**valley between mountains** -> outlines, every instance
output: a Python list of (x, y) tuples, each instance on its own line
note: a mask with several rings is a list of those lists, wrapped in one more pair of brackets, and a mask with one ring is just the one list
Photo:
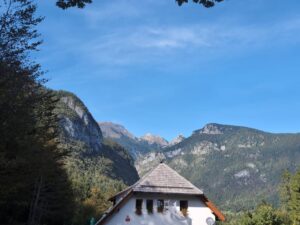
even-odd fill
[[(75, 187), (82, 199), (86, 197), (84, 193), (91, 188), (96, 187), (100, 190), (104, 201), (112, 194), (133, 183), (141, 176), (153, 168), (162, 160), (205, 192), (209, 198), (224, 210), (237, 212), (243, 210), (252, 208), (260, 202), (265, 200), (275, 205), (279, 202), (278, 190), (283, 170), (295, 171), (300, 164), (300, 133), (290, 134), (276, 134), (245, 127), (211, 123), (198, 130), (194, 131), (191, 136), (187, 137), (180, 135), (170, 142), (157, 135), (147, 134), (141, 137), (136, 137), (123, 126), (109, 122), (97, 122), (93, 117), (80, 99), (71, 93), (63, 91), (58, 91), (54, 93), (60, 99), (57, 105), (56, 112), (59, 118), (61, 148), (69, 148), (70, 154), (66, 160), (67, 170)], [(109, 206), (108, 202), (104, 207)]]

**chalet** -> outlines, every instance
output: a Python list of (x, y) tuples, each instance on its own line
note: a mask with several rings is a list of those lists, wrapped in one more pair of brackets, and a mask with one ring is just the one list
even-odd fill
[(203, 192), (164, 163), (161, 163), (155, 168), (133, 185), (109, 199), (114, 203), (112, 207), (95, 225), (124, 225), (126, 224), (137, 225), (214, 225), (216, 220), (224, 221), (225, 217), (216, 207), (204, 194)]

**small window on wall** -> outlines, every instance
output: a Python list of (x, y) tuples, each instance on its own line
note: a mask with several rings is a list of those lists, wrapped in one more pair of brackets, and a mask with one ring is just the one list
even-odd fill
[(143, 200), (141, 199), (136, 199), (136, 213), (137, 215), (141, 215), (142, 213), (142, 206)]
[(150, 214), (154, 213), (153, 212), (153, 200), (147, 200), (146, 203), (147, 212)]
[(158, 200), (157, 201), (157, 212), (162, 213), (164, 209), (164, 200), (160, 199)]
[(188, 216), (188, 201), (184, 200), (181, 200), (180, 203), (180, 209), (181, 213), (185, 216)]

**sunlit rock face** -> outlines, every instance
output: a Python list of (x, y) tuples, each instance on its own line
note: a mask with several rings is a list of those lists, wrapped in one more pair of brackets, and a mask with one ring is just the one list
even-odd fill
[(112, 139), (116, 138), (120, 138), (125, 137), (135, 140), (137, 140), (137, 138), (132, 134), (122, 125), (110, 122), (100, 122), (98, 123), (101, 128), (102, 132), (103, 132), (103, 136), (107, 138), (112, 138)]
[(61, 96), (59, 100), (59, 107), (60, 113), (58, 114), (60, 127), (62, 128), (64, 138), (68, 138), (75, 141), (80, 141), (84, 143), (90, 151), (100, 151), (102, 144), (103, 138), (101, 130), (96, 122), (85, 106), (83, 104), (77, 97), (71, 94), (65, 94), (65, 96)]
[(177, 144), (183, 141), (185, 138), (181, 133), (180, 135), (179, 135), (171, 141), (170, 141), (168, 146), (172, 146)]
[(141, 141), (144, 141), (151, 145), (155, 145), (159, 146), (164, 147), (168, 145), (168, 141), (161, 137), (160, 136), (149, 133), (148, 133), (138, 139)]
[(215, 124), (208, 124), (205, 126), (200, 130), (199, 131), (198, 133), (203, 134), (221, 134), (223, 133), (219, 126)]
[(151, 151), (158, 151), (168, 146), (169, 145), (168, 141), (163, 138), (159, 136), (148, 133), (141, 137), (136, 137), (130, 132), (122, 125), (110, 122), (98, 122), (99, 125), (103, 133), (103, 136), (116, 142), (128, 150), (128, 151), (133, 158), (136, 159), (145, 154)]

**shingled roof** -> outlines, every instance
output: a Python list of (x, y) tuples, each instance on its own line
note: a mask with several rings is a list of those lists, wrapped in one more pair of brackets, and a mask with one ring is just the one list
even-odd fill
[(172, 194), (179, 194), (198, 195), (202, 195), (203, 192), (175, 171), (165, 164), (161, 162), (155, 169), (151, 171), (135, 184), (132, 186), (133, 192), (163, 193)]
[(220, 221), (225, 221), (225, 217), (203, 193), (203, 192), (179, 174), (164, 163), (160, 163), (159, 165), (134, 184), (121, 192), (110, 198), (110, 200), (115, 201), (118, 196), (120, 200), (108, 211), (106, 215), (101, 218), (95, 225), (103, 225), (108, 218), (116, 211), (135, 193), (140, 193), (173, 194), (178, 194), (198, 196), (201, 201), (208, 206)]

